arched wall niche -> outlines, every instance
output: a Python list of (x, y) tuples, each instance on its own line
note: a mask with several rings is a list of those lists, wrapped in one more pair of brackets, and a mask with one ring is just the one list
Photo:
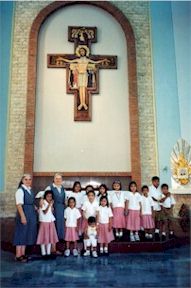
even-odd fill
[(69, 6), (79, 4), (83, 4), (95, 6), (100, 8), (112, 15), (121, 26), (125, 34), (128, 53), (127, 54), (129, 90), (128, 92), (129, 102), (129, 113), (131, 144), (130, 142), (131, 156), (131, 171), (121, 173), (113, 172), (90, 172), (86, 171), (73, 173), (74, 172), (64, 172), (63, 175), (67, 177), (121, 177), (129, 177), (135, 180), (140, 186), (141, 180), (140, 153), (139, 144), (138, 108), (137, 89), (136, 59), (135, 39), (133, 30), (128, 20), (121, 11), (111, 4), (104, 1), (55, 1), (41, 10), (35, 19), (32, 25), (29, 38), (28, 68), (27, 100), (26, 119), (25, 155), (24, 164), (24, 171), (30, 173), (34, 174), (35, 177), (51, 177), (56, 171), (40, 173), (33, 173), (34, 156), (34, 146), (35, 124), (35, 102), (36, 98), (37, 56), (38, 35), (42, 24), (50, 15), (59, 9)]

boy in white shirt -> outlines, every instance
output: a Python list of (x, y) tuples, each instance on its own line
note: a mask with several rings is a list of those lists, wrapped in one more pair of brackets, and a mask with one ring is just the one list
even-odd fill
[(88, 225), (85, 230), (84, 234), (84, 238), (86, 241), (86, 250), (83, 256), (90, 256), (90, 251), (92, 247), (92, 257), (96, 258), (98, 257), (97, 252), (97, 240), (98, 228), (96, 222), (96, 218), (92, 216), (91, 215), (88, 219)]
[[(98, 217), (99, 205), (95, 197), (95, 194), (94, 190), (89, 190), (87, 193), (87, 199), (83, 204), (82, 208), (83, 214), (82, 229), (83, 233), (85, 232), (88, 226), (88, 218), (92, 216), (96, 218), (96, 224), (98, 221)], [(87, 241), (88, 240), (84, 239), (84, 250), (86, 250), (87, 246)]]
[(160, 201), (160, 203), (162, 207), (162, 232), (162, 240), (165, 241), (166, 239), (166, 234), (169, 233), (169, 238), (173, 238), (174, 236), (173, 213), (173, 209), (174, 205), (176, 202), (174, 198), (168, 190), (168, 188), (169, 188), (167, 184), (162, 184), (161, 186), (162, 194), (162, 198)]
[(161, 190), (159, 186), (160, 182), (160, 178), (157, 176), (153, 176), (152, 179), (152, 184), (149, 188), (149, 196), (151, 196), (153, 200), (154, 204), (153, 208), (154, 212), (155, 224), (155, 240), (158, 241), (160, 240), (160, 234), (159, 236), (161, 224), (161, 208), (160, 201), (162, 197), (162, 195)]

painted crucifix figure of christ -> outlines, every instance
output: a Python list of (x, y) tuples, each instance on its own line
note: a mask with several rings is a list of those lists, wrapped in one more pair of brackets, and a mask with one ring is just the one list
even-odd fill
[[(75, 110), (74, 121), (91, 121), (91, 94), (95, 94), (99, 92), (99, 81), (98, 72), (100, 68), (110, 69), (117, 68), (116, 63), (117, 61), (116, 56), (106, 56), (90, 55), (91, 42), (96, 42), (96, 27), (69, 27), (69, 41), (75, 42), (75, 54), (71, 55), (71, 54), (48, 55), (48, 67), (57, 68), (67, 68), (67, 92), (75, 94)], [(75, 33), (76, 30), (79, 33)]]
[(60, 60), (62, 60), (67, 63), (73, 63), (77, 65), (70, 65), (70, 70), (72, 71), (73, 70), (74, 71), (75, 79), (75, 84), (79, 91), (80, 104), (77, 108), (78, 110), (82, 110), (83, 108), (88, 111), (88, 107), (86, 103), (86, 96), (88, 85), (88, 70), (91, 69), (95, 71), (96, 71), (96, 67), (92, 65), (91, 66), (88, 64), (95, 64), (104, 63), (109, 64), (110, 60), (106, 59), (94, 61), (86, 57), (89, 56), (89, 49), (87, 46), (83, 45), (84, 46), (80, 45), (76, 48), (76, 54), (80, 57), (72, 60), (70, 60), (60, 57)]

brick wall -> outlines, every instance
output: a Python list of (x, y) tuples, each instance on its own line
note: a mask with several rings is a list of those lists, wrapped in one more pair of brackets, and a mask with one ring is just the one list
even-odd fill
[[(13, 39), (12, 72), (9, 111), (8, 141), (7, 154), (6, 181), (5, 190), (1, 197), (1, 216), (4, 217), (12, 216), (15, 211), (14, 193), (24, 170), (24, 159), (25, 137), (26, 117), (27, 83), (28, 55), (29, 35), (31, 26), (35, 18), (42, 9), (52, 2), (46, 1), (22, 2), (20, 1), (15, 3), (15, 13)], [(150, 28), (149, 5), (147, 2), (129, 2), (123, 1), (121, 2), (115, 1), (111, 3), (121, 10), (128, 19), (134, 31), (136, 44), (137, 72), (138, 98), (138, 114), (140, 153), (142, 183), (149, 183), (151, 175), (157, 174), (157, 151), (156, 146), (155, 121), (153, 95), (152, 71), (150, 38)]]

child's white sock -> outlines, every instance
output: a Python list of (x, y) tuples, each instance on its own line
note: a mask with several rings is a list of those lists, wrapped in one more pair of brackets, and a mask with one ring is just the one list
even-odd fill
[(166, 236), (166, 232), (162, 232), (162, 235)]
[(170, 231), (170, 235), (173, 235), (174, 233), (174, 231)]
[(107, 253), (108, 253), (108, 247), (104, 247), (104, 252)]
[(147, 233), (145, 233), (145, 238), (149, 238), (149, 234)]
[(159, 229), (155, 229), (155, 233), (159, 233)]
[(46, 253), (45, 244), (42, 244), (40, 245), (41, 249), (41, 253), (43, 256), (47, 254)]
[(153, 237), (153, 236), (154, 235), (150, 234), (148, 235), (151, 240)]
[(85, 239), (83, 240), (84, 244), (84, 250), (87, 250), (87, 239)]
[(100, 247), (100, 253), (103, 253), (103, 247)]
[(50, 243), (46, 245), (47, 255), (50, 255), (51, 253), (51, 243)]

